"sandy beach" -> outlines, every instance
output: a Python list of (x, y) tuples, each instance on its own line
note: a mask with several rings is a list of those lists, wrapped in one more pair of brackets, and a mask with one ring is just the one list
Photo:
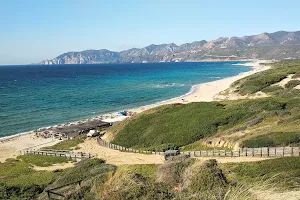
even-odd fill
[[(130, 111), (139, 113), (144, 111), (161, 105), (177, 103), (185, 103), (206, 101), (207, 102), (216, 100), (214, 97), (219, 93), (229, 88), (232, 83), (240, 79), (258, 72), (263, 71), (269, 69), (269, 66), (261, 65), (259, 63), (266, 63), (271, 61), (264, 61), (259, 60), (240, 65), (248, 66), (252, 67), (252, 70), (248, 72), (240, 74), (236, 76), (211, 82), (195, 85), (189, 93), (185, 95), (158, 103), (137, 108), (128, 110)], [(8, 158), (13, 158), (20, 155), (20, 150), (27, 148), (35, 147), (39, 148), (45, 146), (50, 146), (61, 141), (56, 139), (51, 138), (47, 138), (35, 137), (33, 132), (28, 134), (20, 135), (6, 140), (0, 141), (0, 162), (4, 162)], [(113, 121), (112, 119), (107, 121)]]
[(238, 80), (250, 75), (254, 74), (258, 72), (264, 71), (270, 68), (269, 66), (263, 65), (265, 64), (260, 65), (260, 63), (269, 63), (272, 61), (262, 60), (257, 60), (259, 61), (247, 62), (249, 63), (240, 64), (238, 65), (248, 66), (252, 68), (252, 70), (248, 72), (242, 73), (236, 76), (231, 77), (206, 83), (200, 84), (195, 85), (188, 94), (179, 97), (164, 101), (154, 104), (140, 107), (135, 109), (131, 109), (130, 111), (139, 113), (152, 108), (159, 106), (169, 104), (180, 103), (187, 104), (185, 103), (198, 102), (206, 102), (215, 101), (217, 100), (216, 95), (217, 95), (221, 92), (229, 88), (231, 84)]

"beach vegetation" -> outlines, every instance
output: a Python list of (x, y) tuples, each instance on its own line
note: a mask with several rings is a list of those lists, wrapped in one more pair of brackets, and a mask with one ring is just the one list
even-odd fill
[[(41, 193), (48, 184), (54, 181), (59, 174), (59, 172), (38, 171), (32, 170), (32, 163), (39, 164), (37, 160), (39, 157), (35, 159), (27, 157), (28, 158), (23, 160), (21, 155), (18, 159), (9, 159), (5, 162), (0, 164), (0, 199), (30, 199), (34, 198), (37, 194)], [(45, 163), (46, 159), (42, 158), (43, 162), (41, 163)], [(51, 159), (49, 155), (49, 163)]]
[[(60, 176), (57, 177), (55, 181), (47, 186), (45, 190), (54, 188), (66, 185), (77, 181), (81, 181), (80, 187), (76, 184), (71, 185), (67, 187), (64, 187), (55, 191), (61, 194), (65, 195), (66, 199), (100, 199), (102, 192), (105, 188), (104, 189), (104, 185), (113, 175), (115, 173), (116, 167), (113, 165), (106, 164), (104, 160), (98, 159), (87, 159), (89, 160), (84, 160), (78, 163), (76, 163), (74, 167), (63, 170)], [(48, 198), (45, 192), (41, 194), (40, 193), (39, 198), (44, 199)]]
[(235, 91), (242, 95), (253, 94), (266, 88), (274, 84), (279, 82), (291, 74), (295, 74), (299, 72), (300, 68), (300, 61), (295, 60), (297, 61), (282, 61), (272, 64), (272, 68), (268, 70), (251, 75), (237, 81), (232, 84), (232, 87), (235, 88)]
[(300, 85), (300, 80), (292, 80), (288, 82), (285, 86), (285, 88), (291, 89), (298, 85)]
[(21, 160), (24, 162), (35, 166), (46, 167), (50, 166), (54, 164), (70, 162), (73, 161), (69, 158), (53, 156), (37, 155), (29, 154), (25, 154), (27, 155), (22, 155), (17, 157), (17, 159)]
[(280, 112), (286, 109), (287, 104), (286, 100), (274, 98), (265, 98), (261, 99), (223, 102), (222, 103), (212, 102), (191, 103), (186, 105), (181, 104), (175, 105), (166, 105), (155, 109), (155, 112), (144, 113), (129, 122), (128, 121), (115, 137), (112, 143), (127, 147), (154, 150), (166, 150), (169, 148), (179, 148), (193, 143), (197, 141), (214, 135), (220, 132), (227, 131), (238, 126), (244, 126), (249, 127), (254, 126), (262, 122), (263, 120), (276, 114), (275, 111)]
[(263, 135), (253, 137), (243, 141), (240, 146), (243, 147), (257, 148), (260, 147), (275, 147), (294, 146), (300, 146), (300, 132), (274, 132), (276, 133), (271, 133)]
[(268, 180), (270, 184), (268, 189), (271, 189), (273, 187), (284, 190), (289, 189), (298, 189), (300, 184), (300, 157), (286, 157), (284, 158), (278, 158), (261, 161), (255, 162), (228, 163), (220, 164), (220, 166), (223, 170), (225, 175), (232, 181), (239, 182), (246, 182), (248, 185), (253, 184), (260, 184), (264, 181)]
[(86, 136), (80, 136), (76, 137), (72, 139), (64, 140), (52, 146), (43, 147), (42, 149), (46, 149), (59, 150), (72, 150), (81, 143), (83, 143), (86, 138)]

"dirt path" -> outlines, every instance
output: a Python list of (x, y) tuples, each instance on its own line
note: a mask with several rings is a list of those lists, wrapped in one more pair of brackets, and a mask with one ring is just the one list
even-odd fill
[(74, 166), (74, 163), (70, 162), (66, 163), (63, 163), (55, 164), (51, 166), (47, 167), (43, 167), (35, 166), (32, 168), (37, 171), (54, 171), (56, 170), (69, 168)]
[(116, 150), (111, 149), (106, 147), (100, 146), (97, 142), (95, 138), (90, 138), (92, 139), (86, 139), (84, 143), (80, 144), (79, 145), (80, 149), (78, 151), (84, 152), (86, 153), (90, 153), (96, 157), (99, 158), (106, 160), (107, 163), (116, 165), (131, 164), (160, 164), (164, 163), (164, 159), (163, 156), (157, 155), (151, 155), (139, 154), (135, 153), (123, 152)]
[(292, 200), (300, 200), (300, 191), (286, 191), (281, 193), (273, 190), (266, 190), (262, 191), (254, 191), (255, 194), (258, 200)]
[[(131, 164), (163, 164), (164, 160), (163, 156), (157, 155), (149, 155), (134, 153), (127, 152), (123, 152), (105, 147), (102, 146), (98, 144), (95, 138), (89, 138), (91, 139), (86, 139), (84, 143), (80, 144), (79, 145), (80, 149), (78, 151), (84, 152), (86, 153), (90, 153), (96, 157), (99, 158), (106, 160), (106, 162), (112, 164), (116, 165)], [(216, 159), (219, 163), (242, 162), (252, 162), (264, 160), (268, 159), (272, 159), (271, 158), (261, 157), (198, 157), (196, 158), (202, 161), (204, 161), (210, 159)]]

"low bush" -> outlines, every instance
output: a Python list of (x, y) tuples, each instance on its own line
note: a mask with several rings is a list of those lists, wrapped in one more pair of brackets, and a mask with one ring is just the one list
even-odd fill
[(285, 86), (285, 88), (291, 89), (298, 85), (300, 85), (300, 80), (292, 80), (288, 82)]
[(269, 93), (280, 92), (284, 90), (284, 88), (280, 86), (276, 85), (272, 86), (269, 86), (263, 89), (262, 88), (262, 92)]
[[(142, 149), (161, 151), (169, 149), (176, 149), (215, 134), (219, 131), (226, 131), (238, 125), (243, 125), (248, 121), (249, 125), (254, 125), (261, 122), (262, 118), (254, 119), (256, 115), (261, 115), (265, 118), (270, 116), (267, 114), (275, 110), (277, 111), (284, 110), (286, 106), (286, 102), (280, 99), (270, 98), (265, 98), (261, 99), (228, 102), (223, 104), (212, 102), (192, 103), (185, 105), (167, 105), (156, 108), (154, 112), (146, 113), (136, 117), (129, 122), (128, 121), (114, 138), (113, 143), (127, 147)], [(255, 120), (250, 123), (248, 120)]]
[(235, 181), (245, 181), (250, 184), (257, 184), (262, 182), (262, 180), (266, 180), (270, 179), (270, 182), (273, 182), (275, 187), (295, 189), (299, 188), (300, 181), (299, 176), (300, 178), (300, 157), (287, 157), (285, 158), (280, 158), (267, 160), (256, 162), (232, 163), (222, 164), (221, 167), (225, 172), (226, 175), (233, 177)]
[(272, 133), (264, 135), (253, 137), (242, 142), (241, 145), (243, 147), (255, 148), (264, 147), (269, 147), (284, 146), (288, 146), (293, 145), (291, 146), (300, 145), (300, 132), (274, 132), (276, 133)]
[(55, 180), (59, 173), (55, 173), (44, 171), (35, 171), (31, 168), (31, 164), (19, 159), (9, 159), (4, 163), (0, 163), (0, 199), (33, 199), (37, 195), (43, 191), (46, 186), (50, 183)]
[(262, 90), (266, 91), (270, 90), (273, 92), (280, 88), (274, 88), (274, 87), (267, 89), (269, 87), (273, 84), (279, 82), (285, 78), (290, 74), (294, 74), (300, 71), (300, 61), (280, 61), (282, 62), (275, 63), (273, 68), (270, 69), (262, 72), (260, 72), (244, 78), (235, 82), (232, 86), (236, 88), (236, 91), (242, 95), (251, 94), (255, 93)]
[(81, 143), (83, 143), (86, 137), (87, 136), (79, 136), (77, 137), (72, 139), (66, 140), (64, 140), (52, 146), (48, 146), (43, 148), (44, 149), (63, 150), (71, 150), (75, 147)]
[(37, 166), (44, 167), (50, 166), (54, 164), (67, 162), (72, 161), (71, 159), (63, 157), (49, 156), (40, 155), (36, 155), (26, 154), (28, 155), (23, 155), (16, 157), (19, 159), (25, 162), (26, 163)]

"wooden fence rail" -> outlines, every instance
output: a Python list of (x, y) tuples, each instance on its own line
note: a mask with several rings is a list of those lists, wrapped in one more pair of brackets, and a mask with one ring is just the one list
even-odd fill
[[(199, 151), (181, 152), (181, 154), (186, 154), (191, 156), (192, 157), (293, 157), (300, 156), (300, 147), (263, 147), (261, 148), (240, 148), (240, 149), (236, 151), (230, 150), (203, 150)], [(102, 146), (117, 150), (138, 153), (147, 154), (151, 154), (164, 155), (164, 152), (135, 150), (136, 149), (128, 148), (113, 144), (105, 141), (100, 138), (97, 138), (97, 142)]]
[(24, 155), (28, 154), (41, 155), (48, 156), (52, 156), (63, 157), (73, 159), (86, 159), (94, 157), (90, 154), (85, 153), (81, 152), (62, 151), (57, 151), (43, 150), (24, 150), (20, 153)]

